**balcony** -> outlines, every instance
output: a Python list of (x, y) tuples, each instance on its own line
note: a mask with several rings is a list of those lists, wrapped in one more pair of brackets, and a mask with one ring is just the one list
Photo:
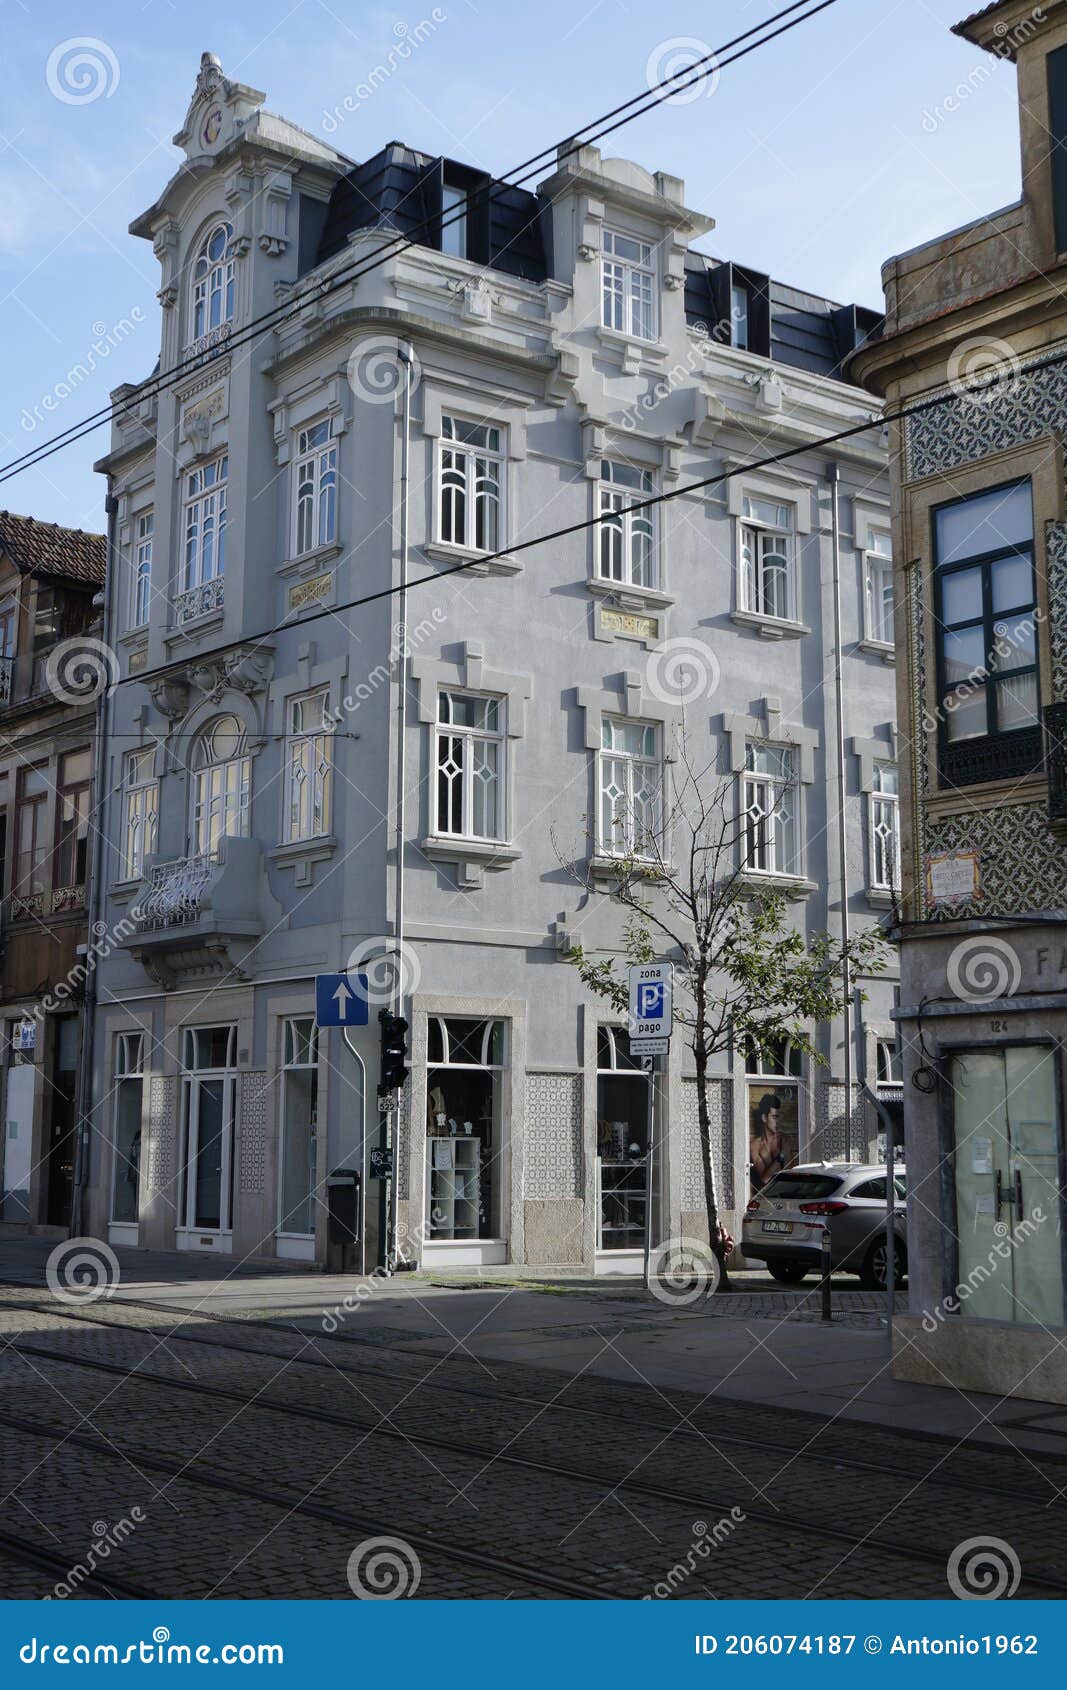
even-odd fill
[(279, 922), (283, 912), (269, 890), (260, 843), (256, 839), (224, 837), (216, 853), (168, 860), (148, 858), (143, 880), (125, 918), (121, 943), (165, 990), (177, 984), (247, 978), (245, 963), (259, 938)]

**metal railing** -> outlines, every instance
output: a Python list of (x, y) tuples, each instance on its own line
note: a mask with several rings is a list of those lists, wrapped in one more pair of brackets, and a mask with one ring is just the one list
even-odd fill
[(149, 872), (149, 889), (140, 902), (140, 923), (143, 930), (156, 930), (194, 923), (200, 916), (206, 892), (218, 863), (217, 855), (201, 854), (154, 865)]

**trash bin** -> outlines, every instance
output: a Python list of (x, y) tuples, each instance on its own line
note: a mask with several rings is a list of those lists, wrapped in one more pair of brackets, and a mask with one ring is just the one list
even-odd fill
[(337, 1170), (327, 1177), (328, 1217), (326, 1271), (336, 1273), (355, 1273), (358, 1263), (359, 1211), (359, 1195), (360, 1175), (358, 1170)]

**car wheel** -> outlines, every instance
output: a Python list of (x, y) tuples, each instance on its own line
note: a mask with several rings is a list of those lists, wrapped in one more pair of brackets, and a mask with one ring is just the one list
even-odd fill
[(768, 1269), (772, 1277), (778, 1282), (790, 1285), (800, 1284), (806, 1276), (808, 1270), (805, 1264), (798, 1262), (768, 1262)]
[[(885, 1290), (887, 1280), (887, 1243), (883, 1237), (874, 1243), (866, 1256), (860, 1274), (861, 1283), (868, 1289)], [(894, 1253), (894, 1283), (896, 1288), (902, 1287), (907, 1277), (907, 1256), (905, 1246), (898, 1241)]]

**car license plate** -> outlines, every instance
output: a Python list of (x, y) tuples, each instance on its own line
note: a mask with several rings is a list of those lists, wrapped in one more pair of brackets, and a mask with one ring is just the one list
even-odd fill
[(782, 1221), (765, 1221), (762, 1222), (762, 1230), (766, 1233), (789, 1234), (793, 1232), (793, 1223)]

